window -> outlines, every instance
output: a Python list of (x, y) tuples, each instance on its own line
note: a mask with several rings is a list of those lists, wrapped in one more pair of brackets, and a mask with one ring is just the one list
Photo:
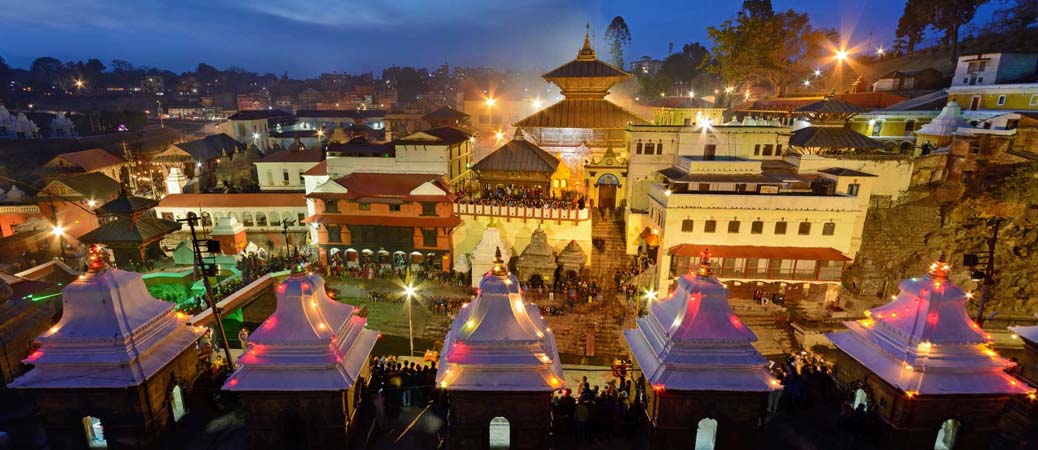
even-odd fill
[(274, 184), (273, 177), (273, 171), (271, 170), (267, 170), (266, 173), (267, 184), (269, 185), (273, 185)]
[(873, 123), (872, 132), (872, 136), (878, 136), (881, 134), (883, 126), (883, 121), (876, 121)]
[(716, 230), (716, 221), (714, 220), (707, 220), (704, 224), (704, 232), (707, 233), (714, 233)]
[(243, 226), (249, 227), (254, 226), (253, 217), (251, 213), (243, 213), (242, 218), (242, 222)]
[(915, 127), (916, 123), (914, 120), (909, 120), (905, 122), (905, 135), (909, 135), (907, 134), (915, 131)]
[(333, 200), (327, 199), (323, 200), (324, 206), (324, 211), (328, 213), (339, 213), (338, 206), (338, 201), (333, 199)]
[(261, 212), (258, 212), (255, 217), (256, 217), (256, 225), (259, 226), (267, 226), (267, 219), (265, 214)]
[(698, 186), (698, 191), (700, 191), (705, 192), (710, 191), (710, 184), (708, 183), (699, 183)]
[(658, 142), (656, 145), (656, 155), (662, 155), (663, 151), (663, 144), (662, 142)]
[(774, 232), (774, 234), (779, 235), (785, 235), (787, 231), (787, 222), (781, 221), (775, 223)]
[(739, 233), (740, 227), (740, 223), (739, 221), (735, 221), (733, 220), (728, 222), (728, 233)]
[(681, 231), (684, 232), (693, 232), (694, 230), (694, 221), (691, 219), (684, 219), (683, 221), (682, 219)]
[(714, 160), (716, 153), (716, 144), (708, 144), (704, 146), (703, 160)]
[(290, 181), (289, 172), (287, 169), (283, 169), (283, 174), (282, 172), (283, 177), (282, 181), (287, 184)]
[(642, 142), (637, 142), (636, 145), (636, 154), (640, 154), (639, 155), (643, 153), (643, 146)]
[(847, 192), (848, 196), (857, 196), (861, 185), (854, 183), (848, 185)]
[(510, 449), (510, 425), (508, 420), (503, 417), (495, 417), (490, 421), (489, 428), (489, 448), (493, 450)]
[(761, 146), (762, 145), (758, 144), (754, 146), (754, 155), (756, 156), (760, 156), (761, 152)]
[(762, 234), (764, 222), (762, 221), (753, 221), (751, 224), (751, 234)]
[(771, 144), (765, 144), (763, 148), (763, 156), (772, 156), (773, 152), (773, 145)]
[(650, 142), (651, 143), (645, 143), (644, 146), (644, 153), (648, 155), (651, 155), (655, 153), (655, 144)]
[(328, 237), (328, 242), (337, 243), (342, 242), (341, 232), (341, 228), (336, 225), (327, 225)]
[(868, 395), (862, 388), (858, 388), (855, 393), (852, 403), (852, 408), (855, 409), (860, 405), (864, 404), (866, 409), (868, 409)]
[(400, 212), (401, 210), (401, 205), (397, 204), (390, 204), (389, 207), (389, 211), (392, 212)]
[(714, 450), (715, 448), (717, 428), (717, 422), (715, 419), (705, 418), (698, 422), (695, 438), (694, 450)]
[(782, 144), (778, 144), (776, 145), (775, 156), (781, 156), (782, 154), (782, 149), (783, 145)]
[(1029, 105), (1032, 106), (1038, 106), (1038, 95), (1032, 95), (1032, 96), (1029, 101)]
[(798, 228), (798, 235), (809, 235), (811, 231), (811, 223), (806, 221), (804, 222), (800, 222)]
[(823, 227), (822, 234), (826, 236), (830, 236), (834, 235), (835, 231), (835, 223), (831, 222), (830, 222), (823, 224)]
[(934, 448), (934, 450), (953, 450), (955, 447), (958, 432), (961, 424), (955, 419), (949, 419), (943, 422), (938, 432)]
[(305, 185), (305, 180), (303, 175), (303, 171), (298, 171), (298, 181), (300, 185)]
[(744, 183), (739, 183), (735, 184), (735, 191), (741, 193), (747, 192), (746, 191), (747, 185)]
[(424, 216), (436, 216), (436, 202), (421, 202), (421, 206), (422, 210), (421, 215)]
[(428, 247), (437, 247), (437, 233), (436, 229), (422, 229), (423, 242), (423, 246)]
[(370, 211), (370, 203), (362, 202), (358, 204), (358, 206), (359, 210), (364, 211)]
[(297, 216), (297, 220), (296, 224), (301, 225), (302, 225), (306, 217), (304, 213), (298, 213)]

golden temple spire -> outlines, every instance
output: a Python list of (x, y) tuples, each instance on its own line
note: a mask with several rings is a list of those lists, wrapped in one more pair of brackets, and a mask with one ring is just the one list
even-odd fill
[(595, 52), (591, 46), (590, 33), (590, 24), (589, 21), (586, 25), (586, 32), (584, 41), (583, 46), (579, 52), (578, 51), (577, 60), (586, 61), (593, 61), (597, 59)]
[(701, 259), (699, 264), (694, 273), (698, 276), (707, 277), (711, 277), (712, 273), (709, 249), (704, 249), (701, 255)]
[(928, 274), (936, 280), (942, 280), (946, 279), (949, 271), (950, 267), (947, 263), (944, 254), (941, 254), (938, 259), (938, 260), (931, 264), (929, 268)]
[(500, 276), (508, 276), (508, 270), (502, 258), (502, 256), (499, 246), (495, 252), (495, 257), (491, 271), (493, 275)]

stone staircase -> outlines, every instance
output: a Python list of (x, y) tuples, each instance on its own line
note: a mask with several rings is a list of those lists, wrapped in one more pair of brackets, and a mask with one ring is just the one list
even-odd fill
[(923, 256), (930, 257), (927, 236), (941, 229), (941, 205), (930, 199), (922, 199), (886, 208), (873, 208), (869, 210), (862, 236), (862, 244), (853, 262), (846, 271), (845, 278), (852, 293), (866, 295), (875, 295), (881, 293), (885, 285), (888, 292), (894, 288), (886, 284), (893, 280), (897, 280), (910, 273), (903, 263), (912, 261), (923, 262), (930, 260)]
[(613, 285), (613, 277), (616, 271), (630, 265), (632, 258), (626, 254), (625, 225), (624, 220), (610, 213), (603, 213), (599, 210), (592, 210), (592, 233), (593, 239), (604, 239), (605, 247), (601, 250), (592, 245), (591, 275), (611, 292)]
[(586, 332), (593, 327), (595, 331), (595, 354), (593, 358), (589, 358), (589, 362), (601, 364), (610, 363), (616, 356), (626, 356), (628, 352), (622, 329), (634, 327), (634, 311), (623, 307), (623, 300), (614, 300), (605, 305), (593, 304), (582, 304), (577, 307), (574, 314), (567, 313), (561, 316), (547, 316), (546, 319), (555, 335), (558, 349), (566, 363), (577, 363), (584, 354)]
[(754, 333), (759, 340), (753, 345), (759, 352), (766, 356), (775, 356), (785, 354), (792, 350), (795, 342), (792, 335), (792, 331), (786, 319), (787, 315), (785, 308), (774, 305), (758, 305), (751, 300), (731, 299), (730, 302), (734, 312)]

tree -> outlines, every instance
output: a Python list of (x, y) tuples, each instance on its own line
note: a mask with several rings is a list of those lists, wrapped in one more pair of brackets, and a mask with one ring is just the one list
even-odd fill
[(958, 62), (958, 50), (959, 32), (962, 26), (970, 22), (981, 5), (985, 4), (989, 0), (930, 0), (932, 15), (932, 26), (937, 29), (943, 31), (946, 43), (951, 46), (951, 59), (953, 63)]
[(773, 16), (774, 14), (773, 6), (771, 0), (744, 0), (740, 14), (744, 14), (754, 18), (758, 18), (767, 19)]
[(611, 57), (611, 61), (614, 65), (622, 70), (624, 68), (623, 53), (623, 48), (631, 44), (631, 36), (630, 31), (624, 19), (620, 16), (616, 16), (611, 22), (607, 28), (605, 33), (605, 37), (609, 43), (609, 52)]
[(669, 55), (663, 62), (661, 71), (669, 79), (691, 88), (690, 84), (696, 78), (706, 69), (706, 64), (709, 60), (709, 52), (702, 44), (695, 42), (683, 46), (681, 52)]
[(659, 97), (672, 87), (674, 81), (665, 73), (661, 71), (653, 76), (641, 76), (637, 78), (639, 95), (649, 101)]
[(743, 10), (735, 18), (727, 20), (717, 27), (708, 27), (708, 34), (712, 42), (713, 64), (709, 64), (709, 70), (719, 75), (727, 86), (737, 86), (747, 83), (768, 83), (780, 94), (791, 84), (808, 75), (822, 56), (829, 42), (836, 40), (837, 36), (834, 30), (813, 28), (807, 15), (790, 10), (779, 14), (768, 14), (764, 11)]
[(896, 32), (896, 38), (904, 43), (904, 50), (908, 52), (913, 52), (916, 46), (922, 39), (927, 26), (929, 25), (928, 0), (908, 0), (905, 5), (902, 15), (898, 22)]
[(199, 63), (195, 71), (195, 75), (199, 80), (208, 81), (214, 80), (219, 74), (219, 70), (212, 66), (205, 63)]
[(111, 61), (112, 67), (114, 72), (119, 73), (133, 72), (134, 66), (127, 61), (119, 59), (115, 59)]

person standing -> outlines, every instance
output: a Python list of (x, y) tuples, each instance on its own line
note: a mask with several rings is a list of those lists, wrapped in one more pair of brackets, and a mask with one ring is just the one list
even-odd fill
[(243, 352), (246, 350), (249, 333), (246, 327), (243, 326), (238, 334), (238, 338), (240, 342), (240, 345)]

